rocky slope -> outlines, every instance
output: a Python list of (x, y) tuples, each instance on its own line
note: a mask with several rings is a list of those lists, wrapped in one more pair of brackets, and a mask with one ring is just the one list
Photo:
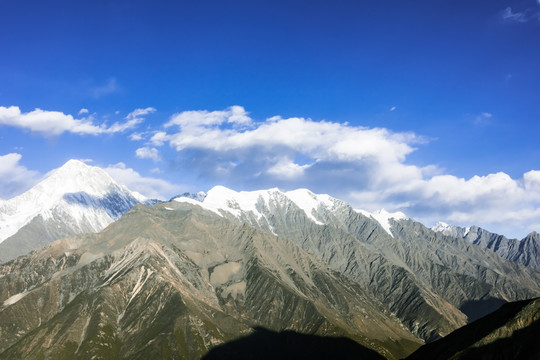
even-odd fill
[(496, 234), (476, 226), (472, 226), (469, 228), (463, 228), (442, 223), (438, 223), (434, 228), (434, 230), (448, 235), (465, 239), (478, 246), (489, 249), (496, 253), (503, 258), (510, 261), (516, 262), (540, 271), (540, 235), (536, 232), (532, 232), (521, 240), (515, 239), (509, 239), (502, 235)]
[(441, 340), (425, 345), (406, 359), (439, 359), (443, 360), (452, 359), (528, 359), (535, 360), (540, 358), (540, 343), (537, 338), (540, 333), (540, 299), (535, 299), (505, 304), (497, 311), (471, 324), (457, 330)]
[(332, 268), (357, 283), (373, 297), (384, 303), (415, 334), (428, 341), (441, 337), (496, 308), (504, 302), (540, 296), (540, 273), (522, 266), (502, 259), (488, 250), (480, 248), (463, 239), (448, 236), (432, 231), (400, 214), (377, 213), (371, 214), (351, 208), (348, 204), (325, 195), (317, 195), (305, 190), (282, 192), (277, 189), (252, 192), (237, 192), (221, 187), (217, 187), (209, 191), (203, 202), (181, 197), (174, 201), (195, 204), (238, 223), (247, 223), (293, 241), (307, 252), (320, 258)]
[(76, 234), (100, 231), (138, 203), (143, 202), (148, 203), (152, 202), (141, 195), (131, 191), (125, 187), (119, 185), (103, 170), (97, 167), (89, 166), (78, 160), (70, 160), (61, 167), (49, 173), (47, 177), (31, 189), (24, 193), (12, 199), (0, 202), (0, 262), (4, 262), (58, 239)]
[(292, 330), (302, 333), (324, 336), (346, 336), (388, 358), (399, 358), (405, 356), (421, 344), (382, 303), (349, 278), (329, 268), (326, 263), (302, 249), (290, 240), (185, 203), (171, 202), (150, 207), (139, 205), (101, 232), (57, 241), (43, 248), (0, 266), (0, 359), (24, 358), (28, 359), (127, 358), (131, 359), (180, 358), (199, 358), (216, 345), (253, 332), (252, 327), (261, 326), (273, 331)]

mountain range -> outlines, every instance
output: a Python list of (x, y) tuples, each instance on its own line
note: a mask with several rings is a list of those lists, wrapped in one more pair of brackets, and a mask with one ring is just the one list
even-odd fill
[[(118, 358), (141, 359), (201, 358), (218, 345), (241, 339), (286, 339), (309, 343), (305, 335), (351, 338), (366, 351), (391, 359), (405, 358), (424, 343), (431, 343), (490, 313), (505, 303), (540, 297), (540, 275), (533, 259), (539, 253), (534, 246), (517, 248), (530, 254), (505, 258), (491, 244), (498, 236), (474, 227), (467, 229), (440, 225), (432, 230), (400, 213), (366, 212), (328, 195), (317, 195), (306, 189), (283, 192), (278, 189), (238, 192), (217, 185), (206, 193), (180, 195), (167, 202), (154, 202), (115, 183), (103, 170), (73, 160), (53, 172), (38, 185), (20, 196), (0, 203), (1, 264), (0, 273), (0, 359), (26, 358), (31, 359)], [(532, 244), (539, 235), (530, 234)]]
[(521, 240), (515, 239), (509, 239), (502, 235), (496, 234), (476, 226), (465, 228), (447, 224), (439, 221), (432, 229), (450, 236), (459, 237), (469, 241), (475, 245), (491, 250), (503, 258), (515, 262), (528, 266), (540, 271), (540, 234), (534, 231)]

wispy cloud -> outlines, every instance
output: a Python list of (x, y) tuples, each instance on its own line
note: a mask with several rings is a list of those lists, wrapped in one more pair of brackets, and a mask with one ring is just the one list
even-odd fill
[(189, 190), (188, 188), (180, 185), (176, 185), (162, 179), (142, 176), (138, 172), (131, 168), (127, 167), (125, 163), (120, 162), (116, 164), (110, 165), (104, 169), (116, 181), (121, 184), (126, 186), (130, 189), (138, 192), (148, 197), (164, 200), (182, 192)]
[(117, 122), (112, 125), (107, 131), (113, 133), (118, 132), (122, 132), (134, 128), (145, 120), (144, 116), (156, 112), (156, 108), (148, 107), (143, 109), (142, 108), (136, 109), (127, 115), (125, 118), (128, 121), (121, 123)]
[(30, 170), (19, 163), (22, 157), (22, 155), (18, 153), (11, 153), (4, 155), (0, 155), (0, 197), (5, 199), (13, 197), (28, 189), (39, 180), (39, 173), (36, 171)]
[(511, 7), (508, 7), (502, 12), (502, 16), (503, 20), (508, 21), (515, 22), (519, 22), (523, 23), (528, 21), (529, 18), (525, 12), (513, 12)]
[(120, 89), (118, 84), (116, 78), (112, 77), (107, 80), (103, 85), (95, 86), (91, 88), (90, 87), (89, 93), (92, 97), (97, 98), (112, 94), (116, 92)]
[[(515, 11), (509, 6), (502, 11), (501, 16), (503, 20), (507, 22), (522, 23), (526, 23), (530, 21), (540, 21), (540, 7), (532, 8), (527, 8), (523, 10), (519, 11)], [(540, 5), (540, 1), (537, 1), (537, 4)]]
[(487, 125), (491, 120), (493, 116), (491, 113), (487, 112), (482, 112), (481, 114), (477, 115), (474, 119), (474, 123), (477, 125)]
[(138, 109), (128, 115), (125, 122), (116, 122), (109, 127), (104, 123), (96, 124), (96, 120), (92, 115), (76, 119), (72, 115), (57, 111), (49, 111), (38, 109), (25, 113), (21, 112), (20, 108), (16, 106), (4, 107), (0, 106), (0, 125), (13, 126), (41, 134), (45, 136), (57, 136), (66, 132), (81, 135), (94, 135), (123, 132), (127, 130), (132, 129), (144, 120), (143, 116), (154, 111), (154, 108)]

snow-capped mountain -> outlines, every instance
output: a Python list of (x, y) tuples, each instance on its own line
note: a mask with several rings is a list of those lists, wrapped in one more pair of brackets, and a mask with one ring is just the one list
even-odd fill
[[(355, 209), (343, 201), (303, 189), (285, 192), (275, 189), (239, 193), (218, 185), (206, 194), (180, 196), (172, 201), (151, 206), (137, 205), (102, 231), (65, 238), (0, 266), (0, 359), (23, 358), (198, 358), (216, 345), (249, 333), (253, 327), (262, 326), (277, 332), (286, 329), (318, 335), (347, 336), (388, 358), (403, 358), (422, 342), (435, 340), (494, 310), (505, 302), (540, 296), (540, 271), (507, 260), (461, 237), (448, 236), (431, 230), (400, 213), (392, 214), (385, 211), (370, 213)], [(90, 188), (61, 194), (60, 209), (70, 206), (92, 207), (110, 194)], [(0, 245), (38, 232), (51, 231), (63, 221), (70, 221), (63, 212), (58, 222), (46, 223), (42, 220), (46, 214), (37, 216)], [(86, 164), (83, 169), (85, 185), (102, 172), (86, 173)], [(109, 203), (122, 204), (123, 198), (117, 193)], [(467, 235), (477, 232), (472, 226)]]
[(540, 235), (536, 232), (532, 232), (521, 240), (515, 239), (509, 239), (504, 236), (490, 232), (477, 226), (473, 226), (464, 228), (439, 222), (431, 229), (449, 236), (462, 238), (476, 245), (493, 251), (503, 258), (507, 260), (520, 263), (540, 271)]
[[(255, 221), (259, 225), (271, 226), (267, 218), (268, 212), (274, 209), (281, 208), (286, 211), (293, 206), (303, 211), (307, 217), (315, 223), (320, 225), (327, 224), (330, 220), (327, 215), (336, 213), (342, 210), (349, 210), (350, 206), (346, 203), (325, 194), (315, 194), (307, 189), (299, 189), (291, 191), (283, 192), (276, 188), (265, 190), (237, 192), (222, 186), (216, 186), (207, 193), (187, 194), (172, 199), (179, 202), (187, 202), (195, 205), (199, 205), (220, 215), (227, 213), (239, 219)], [(355, 208), (354, 211), (374, 220), (392, 237), (390, 220), (408, 219), (402, 212), (390, 213), (383, 209), (373, 213)]]
[(145, 197), (118, 184), (101, 168), (89, 165), (77, 160), (70, 160), (61, 167), (50, 172), (42, 181), (26, 192), (14, 198), (0, 202), (0, 261), (5, 261), (13, 257), (24, 253), (58, 238), (80, 233), (99, 231), (117, 219), (136, 204), (148, 201)]
[(283, 192), (277, 189), (258, 191), (238, 192), (219, 186), (210, 190), (202, 202), (186, 197), (179, 197), (174, 201), (196, 205), (230, 220), (247, 224), (291, 240), (307, 252), (320, 258), (334, 270), (351, 278), (378, 300), (385, 303), (415, 335), (429, 341), (445, 335), (466, 323), (496, 309), (502, 302), (540, 295), (540, 274), (502, 259), (489, 251), (472, 245), (464, 239), (456, 238), (451, 243), (444, 235), (433, 231), (399, 213), (393, 214), (383, 211), (372, 213), (354, 209), (346, 203), (326, 195), (317, 195), (305, 189)]
[[(149, 207), (137, 206), (101, 232), (62, 239), (0, 267), (0, 359), (199, 359), (214, 346), (250, 333), (258, 326), (277, 332), (285, 330), (320, 336), (347, 336), (371, 351), (375, 355), (367, 358), (401, 359), (423, 342), (411, 334), (385, 306), (347, 277), (332, 270), (321, 259), (304, 251), (293, 242), (243, 223), (236, 222), (196, 206), (180, 202), (169, 202)], [(366, 358), (361, 354), (347, 358)]]

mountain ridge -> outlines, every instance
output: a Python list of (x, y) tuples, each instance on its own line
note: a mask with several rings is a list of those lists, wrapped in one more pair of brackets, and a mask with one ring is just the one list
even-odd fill
[[(253, 326), (262, 325), (276, 332), (287, 329), (318, 335), (347, 336), (389, 358), (400, 358), (422, 343), (404, 329), (398, 319), (387, 312), (382, 304), (341, 274), (330, 270), (324, 262), (306, 252), (290, 241), (244, 223), (237, 223), (189, 204), (171, 202), (148, 207), (139, 204), (101, 232), (58, 241), (0, 266), (0, 332), (13, 335), (1, 337), (0, 358), (54, 356), (65, 353), (73, 357), (96, 356), (102, 348), (96, 345), (97, 339), (107, 345), (107, 356), (135, 358), (158, 351), (160, 357), (164, 344), (174, 352), (188, 358), (199, 357), (215, 345), (250, 332)], [(65, 330), (59, 333), (57, 325), (62, 323)]]
[(540, 234), (535, 231), (533, 231), (524, 238), (520, 240), (516, 239), (510, 239), (503, 235), (496, 234), (477, 226), (473, 226), (464, 228), (439, 222), (431, 230), (448, 235), (465, 239), (475, 245), (491, 250), (503, 258), (510, 261), (519, 263), (534, 269), (540, 272)]

